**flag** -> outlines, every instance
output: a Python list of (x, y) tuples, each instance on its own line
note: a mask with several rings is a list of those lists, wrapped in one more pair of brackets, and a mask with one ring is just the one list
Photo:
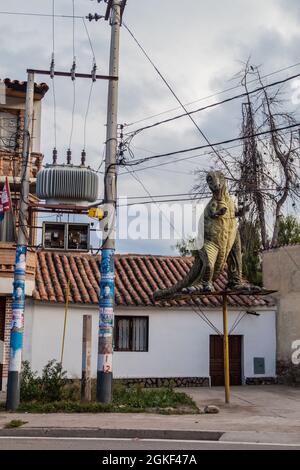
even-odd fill
[(10, 191), (9, 184), (7, 176), (6, 178), (3, 190), (2, 191), (0, 201), (0, 223), (4, 218), (5, 212), (11, 211), (11, 206)]

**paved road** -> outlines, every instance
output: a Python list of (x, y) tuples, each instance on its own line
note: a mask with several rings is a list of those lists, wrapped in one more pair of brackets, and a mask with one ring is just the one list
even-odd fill
[(287, 445), (273, 443), (267, 444), (263, 443), (261, 444), (237, 442), (203, 441), (159, 440), (152, 440), (97, 438), (43, 438), (38, 437), (34, 438), (12, 437), (0, 437), (0, 450), (300, 450), (300, 444), (294, 444)]

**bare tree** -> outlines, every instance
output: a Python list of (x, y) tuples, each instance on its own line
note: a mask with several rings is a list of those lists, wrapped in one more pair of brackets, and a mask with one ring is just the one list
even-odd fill
[[(250, 65), (249, 61), (245, 64), (242, 74), (242, 82), (246, 95), (246, 100), (242, 103), (241, 124), (241, 137), (243, 137), (242, 151), (233, 155), (223, 151), (223, 158), (226, 162), (226, 166), (219, 160), (213, 162), (228, 178), (230, 190), (235, 193), (240, 205), (248, 205), (249, 210), (244, 219), (258, 226), (263, 249), (278, 245), (278, 232), (283, 209), (288, 200), (295, 206), (300, 197), (299, 171), (300, 165), (299, 140), (299, 130), (290, 129), (278, 130), (296, 123), (293, 113), (287, 111), (287, 101), (284, 97), (285, 89), (277, 87), (266, 87), (258, 68)], [(198, 172), (195, 192), (203, 189), (203, 170)], [(252, 94), (249, 81), (258, 83), (260, 90)]]

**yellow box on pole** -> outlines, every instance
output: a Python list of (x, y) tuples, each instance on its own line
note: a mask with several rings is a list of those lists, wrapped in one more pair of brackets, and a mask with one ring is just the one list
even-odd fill
[(104, 210), (101, 208), (97, 207), (93, 207), (88, 210), (88, 216), (91, 218), (97, 218), (98, 220), (102, 220), (104, 217)]

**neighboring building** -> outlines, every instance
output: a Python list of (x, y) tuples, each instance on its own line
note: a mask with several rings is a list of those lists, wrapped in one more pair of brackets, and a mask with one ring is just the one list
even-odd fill
[[(222, 308), (219, 297), (202, 297), (200, 304), (190, 301), (168, 301), (161, 305), (153, 302), (152, 295), (155, 290), (172, 285), (185, 274), (191, 266), (192, 259), (188, 257), (175, 257), (144, 255), (116, 255), (116, 297), (114, 377), (141, 380), (148, 384), (160, 384), (162, 379), (175, 379), (177, 384), (196, 385), (223, 385), (223, 338), (207, 323), (212, 322), (220, 333), (222, 329)], [(32, 299), (28, 299), (25, 316), (24, 356), (39, 373), (49, 359), (60, 359), (62, 340), (67, 283), (70, 279), (71, 292), (67, 323), (63, 365), (71, 378), (81, 377), (82, 327), (84, 314), (91, 314), (93, 323), (92, 352), (92, 371), (95, 378), (96, 369), (98, 334), (99, 258), (86, 254), (67, 254), (55, 252), (38, 251), (37, 256), (36, 287)], [(231, 357), (231, 384), (275, 381), (275, 355), (276, 347), (275, 312), (270, 299), (264, 300), (260, 297), (249, 297), (240, 295), (229, 297), (229, 318)], [(227, 279), (222, 275), (215, 284), (216, 289), (223, 290)]]
[[(0, 389), (3, 378), (2, 389), (6, 384), (9, 353), (9, 336), (11, 308), (11, 299), (15, 258), (15, 245), (18, 227), (18, 210), (20, 198), (20, 185), (22, 174), (22, 154), (24, 123), (25, 100), (27, 83), (14, 80), (6, 79), (0, 82), (0, 192), (7, 176), (10, 186), (13, 211), (6, 213), (4, 219), (0, 224)], [(29, 150), (30, 182), (30, 192), (29, 199), (31, 203), (37, 201), (35, 193), (36, 176), (42, 165), (43, 156), (40, 152), (41, 114), (41, 101), (48, 89), (46, 83), (35, 84), (34, 91), (34, 115), (31, 133), (32, 137)], [(26, 280), (26, 294), (31, 296), (35, 285), (36, 252), (30, 248), (27, 257)], [(36, 245), (36, 229), (29, 231), (29, 245)], [(29, 210), (29, 226), (36, 226), (36, 213)]]
[(300, 384), (300, 365), (293, 364), (292, 359), (292, 355), (295, 350), (293, 343), (300, 340), (300, 245), (288, 245), (268, 250), (263, 253), (263, 274), (264, 286), (270, 289), (274, 289), (279, 292), (273, 296), (277, 299), (278, 310), (277, 317), (277, 373), (280, 381), (286, 381)]

